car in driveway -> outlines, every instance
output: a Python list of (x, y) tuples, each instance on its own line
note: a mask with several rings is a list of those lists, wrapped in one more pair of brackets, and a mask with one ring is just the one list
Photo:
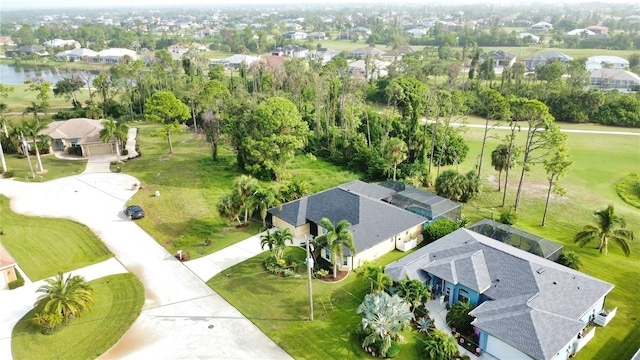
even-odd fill
[(124, 212), (126, 216), (131, 218), (132, 219), (140, 219), (144, 217), (145, 216), (145, 212), (144, 211), (140, 206), (136, 205), (131, 205), (126, 208)]

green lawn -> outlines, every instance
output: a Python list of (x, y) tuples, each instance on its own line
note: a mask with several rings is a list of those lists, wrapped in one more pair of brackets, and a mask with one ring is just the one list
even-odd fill
[(114, 345), (130, 327), (138, 316), (144, 303), (144, 289), (140, 281), (131, 273), (107, 276), (88, 283), (94, 288), (94, 304), (90, 311), (84, 312), (81, 317), (74, 320), (52, 335), (42, 335), (37, 327), (31, 324), (29, 320), (33, 317), (33, 310), (26, 314), (13, 329), (11, 346), (13, 359), (95, 359)]
[[(23, 113), (26, 107), (31, 106), (31, 102), (39, 102), (36, 98), (37, 92), (31, 91), (27, 91), (28, 87), (27, 85), (8, 85), (14, 88), (14, 91), (10, 93), (6, 99), (2, 101), (7, 103), (8, 108), (5, 112), (16, 112)], [(63, 97), (55, 97), (52, 90), (50, 92), (50, 106), (49, 115), (64, 109), (71, 109), (71, 100), (67, 100)], [(89, 100), (89, 92), (85, 89), (77, 93), (76, 95), (79, 101), (83, 103), (87, 100)], [(32, 119), (34, 114), (29, 114), (24, 116), (25, 119)]]
[[(204, 139), (191, 133), (173, 134), (174, 154), (168, 154), (168, 145), (164, 139), (149, 136), (158, 125), (152, 124), (135, 124), (139, 129), (140, 148), (143, 156), (128, 162), (122, 166), (122, 171), (140, 179), (143, 187), (130, 202), (140, 205), (145, 209), (147, 216), (137, 223), (172, 254), (180, 249), (189, 251), (192, 259), (214, 252), (258, 233), (262, 225), (261, 221), (252, 221), (249, 227), (238, 228), (220, 217), (215, 209), (220, 196), (230, 192), (233, 180), (241, 174), (236, 166), (235, 155), (224, 148), (220, 148), (220, 159), (217, 163), (212, 161), (208, 146)], [(321, 160), (300, 155), (287, 167), (291, 177), (301, 179), (309, 184), (310, 191), (316, 192), (357, 178), (357, 175)], [(203, 246), (206, 239), (211, 241), (210, 246)], [(153, 196), (156, 191), (160, 191), (161, 197)]]
[(3, 245), (26, 273), (29, 278), (34, 281), (55, 275), (58, 272), (65, 272), (100, 262), (112, 257), (111, 253), (89, 228), (73, 221), (61, 219), (25, 216), (17, 214), (10, 210), (8, 198), (0, 195), (0, 223), (4, 232), (1, 239)]
[[(75, 175), (82, 173), (86, 169), (87, 160), (65, 160), (56, 158), (53, 154), (41, 155), (42, 165), (47, 172), (41, 174), (35, 173), (35, 180), (32, 176), (27, 158), (17, 154), (5, 154), (5, 159), (9, 168), (15, 171), (15, 179), (19, 181), (34, 182), (47, 181), (63, 177)], [(29, 157), (35, 172), (37, 161), (36, 156), (34, 155)]]
[[(357, 277), (354, 272), (339, 283), (326, 283), (313, 279), (314, 321), (309, 321), (309, 303), (307, 288), (306, 267), (302, 264), (298, 269), (299, 277), (282, 278), (264, 272), (262, 262), (270, 254), (266, 252), (224, 271), (209, 280), (207, 284), (220, 294), (295, 359), (341, 359), (370, 358), (362, 350), (357, 336), (355, 332), (361, 319), (356, 310), (369, 290), (369, 284)], [(405, 333), (408, 343), (404, 345), (397, 359), (414, 359), (421, 358), (420, 340), (422, 336), (414, 330), (409, 330)], [(304, 261), (304, 250), (290, 247), (287, 251), (300, 261)], [(389, 255), (388, 261), (397, 256), (404, 253), (394, 252)]]

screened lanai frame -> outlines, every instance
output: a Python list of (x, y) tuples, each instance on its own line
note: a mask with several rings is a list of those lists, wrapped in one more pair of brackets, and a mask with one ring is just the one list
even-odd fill
[(447, 219), (455, 221), (460, 219), (462, 214), (462, 208), (461, 204), (417, 188), (412, 187), (401, 183), (388, 180), (379, 185), (398, 191), (385, 199), (382, 199), (393, 205), (411, 212), (428, 219), (428, 224), (440, 219)]
[(512, 246), (555, 262), (559, 259), (563, 252), (563, 246), (550, 240), (537, 236), (515, 228), (508, 225), (497, 222), (490, 219), (484, 219), (469, 227), (469, 230), (476, 232)]

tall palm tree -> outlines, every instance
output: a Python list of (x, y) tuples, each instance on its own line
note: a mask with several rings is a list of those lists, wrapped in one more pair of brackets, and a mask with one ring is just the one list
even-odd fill
[(582, 231), (577, 234), (574, 238), (574, 242), (579, 244), (582, 247), (593, 241), (599, 242), (598, 248), (601, 254), (604, 250), (606, 256), (608, 253), (609, 240), (612, 240), (621, 247), (626, 256), (630, 256), (630, 247), (627, 241), (633, 241), (635, 237), (633, 231), (626, 229), (626, 221), (620, 216), (615, 214), (613, 205), (610, 204), (607, 208), (595, 212), (596, 220), (596, 225), (585, 225)]
[(451, 336), (442, 330), (437, 329), (433, 329), (429, 334), (425, 342), (425, 349), (430, 360), (447, 360), (455, 358), (459, 355), (459, 350), (455, 339)]
[(397, 165), (407, 159), (408, 148), (406, 143), (402, 140), (398, 138), (392, 138), (387, 141), (384, 148), (385, 159), (390, 162), (393, 166), (393, 180), (396, 180)]
[(284, 256), (284, 251), (286, 247), (287, 242), (293, 243), (293, 236), (289, 229), (278, 229), (272, 232), (270, 231), (265, 232), (261, 237), (261, 247), (263, 250), (266, 245), (274, 256), (276, 260), (281, 260)]
[(263, 186), (259, 186), (253, 195), (256, 203), (256, 208), (263, 222), (263, 227), (266, 227), (266, 218), (268, 213), (268, 209), (272, 208), (277, 206), (280, 211), (282, 208), (282, 202), (278, 199), (278, 195), (275, 190), (271, 187)]
[(393, 284), (392, 278), (388, 275), (384, 273), (384, 266), (374, 265), (366, 261), (362, 267), (362, 271), (358, 275), (358, 276), (370, 281), (371, 287), (371, 292), (378, 293), (387, 289)]
[(20, 129), (25, 135), (33, 140), (34, 149), (36, 154), (37, 161), (39, 172), (44, 172), (45, 170), (42, 164), (38, 146), (38, 139), (42, 136), (39, 134), (42, 130), (46, 129), (46, 125), (40, 123), (36, 121), (28, 122), (23, 120), (19, 126)]
[(117, 159), (118, 162), (121, 161), (121, 156), (120, 149), (123, 139), (126, 143), (129, 128), (128, 125), (122, 122), (111, 120), (103, 120), (101, 123), (103, 127), (100, 131), (100, 137), (103, 143), (107, 143), (112, 137), (115, 139), (115, 143)]
[(27, 106), (24, 111), (23, 114), (24, 115), (31, 113), (33, 113), (35, 122), (39, 124), (40, 124), (40, 122), (39, 113), (48, 111), (46, 110), (48, 109), (44, 106), (35, 102), (31, 102), (31, 106)]
[(367, 294), (361, 304), (357, 309), (357, 313), (363, 316), (360, 326), (365, 335), (362, 346), (378, 345), (381, 357), (384, 357), (394, 341), (400, 342), (404, 342), (403, 331), (407, 328), (409, 321), (413, 318), (413, 314), (404, 300), (396, 295), (392, 296), (385, 292), (381, 292), (374, 294)]
[(333, 258), (333, 266), (334, 264), (333, 275), (335, 279), (337, 276), (337, 264), (342, 262), (343, 254), (343, 248), (345, 247), (351, 251), (352, 257), (355, 257), (356, 251), (352, 235), (348, 229), (353, 225), (346, 220), (339, 221), (336, 226), (327, 218), (322, 218), (320, 224), (326, 231), (325, 235), (321, 235), (316, 238), (317, 243), (324, 244), (330, 248), (330, 251)]
[(46, 279), (46, 284), (38, 288), (36, 292), (43, 294), (38, 297), (34, 305), (34, 307), (39, 314), (46, 314), (61, 315), (64, 321), (69, 321), (79, 316), (83, 310), (88, 309), (93, 305), (93, 290), (82, 276), (69, 274), (65, 280), (63, 273), (59, 273), (54, 278)]

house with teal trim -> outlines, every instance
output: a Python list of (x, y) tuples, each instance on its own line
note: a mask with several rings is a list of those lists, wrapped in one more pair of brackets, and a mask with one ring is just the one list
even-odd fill
[(386, 266), (385, 272), (397, 281), (407, 278), (422, 280), (449, 305), (466, 300), (476, 307), (469, 313), (474, 317), (472, 324), (479, 335), (479, 347), (481, 351), (498, 359), (545, 359), (562, 360), (574, 356), (595, 334), (595, 327), (587, 327), (591, 323), (606, 324), (615, 314), (604, 309), (606, 295), (613, 289), (613, 285), (569, 268), (467, 229), (460, 229)]

